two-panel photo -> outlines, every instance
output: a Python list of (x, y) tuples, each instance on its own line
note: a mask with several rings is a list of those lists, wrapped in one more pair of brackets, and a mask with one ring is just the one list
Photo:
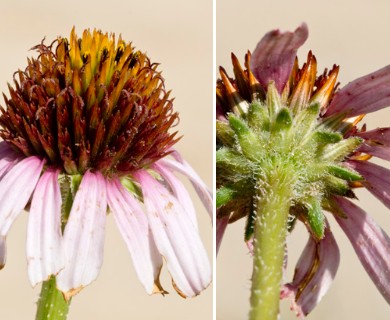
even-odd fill
[(89, 1), (5, 0), (0, 3), (0, 90), (3, 94), (0, 100), (0, 319), (11, 320), (129, 320), (291, 320), (364, 319), (387, 320), (390, 316), (390, 25), (390, 4), (378, 0), (368, 3), (362, 0), (324, 3), (250, 0)]

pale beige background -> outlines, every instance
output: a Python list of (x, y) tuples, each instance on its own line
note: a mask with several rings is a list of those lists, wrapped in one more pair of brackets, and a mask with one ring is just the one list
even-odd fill
[[(121, 33), (124, 39), (132, 42), (139, 49), (147, 52), (153, 61), (160, 62), (167, 88), (171, 88), (175, 97), (175, 108), (182, 114), (179, 130), (184, 137), (176, 146), (211, 187), (212, 183), (212, 100), (213, 96), (212, 65), (212, 0), (194, 0), (184, 1), (166, 0), (142, 1), (96, 0), (80, 1), (76, 0), (58, 1), (43, 0), (23, 1), (2, 0), (0, 4), (0, 91), (6, 91), (6, 82), (11, 81), (13, 72), (26, 66), (26, 57), (32, 55), (28, 50), (46, 37), (49, 44), (57, 35), (68, 36), (73, 24), (80, 36), (84, 28), (98, 28), (110, 32)], [(106, 236), (104, 264), (98, 279), (73, 299), (69, 316), (69, 320), (93, 319), (212, 319), (212, 286), (197, 298), (184, 300), (174, 292), (164, 267), (163, 285), (172, 293), (164, 297), (147, 295), (136, 277), (130, 257), (113, 220), (109, 216)], [(33, 290), (28, 282), (25, 255), (26, 214), (22, 214), (12, 228), (8, 238), (8, 260), (5, 269), (0, 272), (0, 320), (35, 319), (35, 302), (38, 298), (39, 288)], [(210, 219), (198, 200), (197, 204), (202, 237), (212, 259), (212, 231)]]
[[(320, 70), (326, 67), (330, 67), (335, 63), (340, 65), (339, 81), (342, 85), (358, 77), (380, 68), (390, 63), (390, 1), (385, 1), (337, 0), (323, 1), (303, 0), (299, 1), (217, 0), (217, 65), (223, 65), (230, 71), (230, 52), (234, 51), (242, 62), (247, 49), (253, 50), (260, 38), (270, 29), (294, 30), (303, 20), (309, 24), (310, 37), (299, 53), (300, 61), (306, 58), (307, 51), (311, 49), (316, 56)], [(334, 220), (330, 218), (341, 252), (341, 264), (335, 280), (328, 294), (308, 319), (352, 319), (356, 320), (365, 319), (385, 320), (390, 318), (390, 307), (377, 291), (357, 259), (354, 252), (347, 239), (340, 231)], [(235, 225), (228, 229), (217, 260), (217, 320), (247, 319), (251, 270), (251, 259), (243, 241), (243, 223)], [(366, 192), (359, 192), (358, 195), (363, 206), (389, 234), (390, 232), (390, 211)], [(301, 229), (294, 231), (294, 236), (289, 239), (289, 276), (292, 277), (292, 270), (306, 241), (306, 233)], [(380, 126), (390, 126), (390, 109), (365, 118), (370, 129)], [(294, 314), (289, 311), (289, 302), (282, 302), (281, 319), (295, 319)]]

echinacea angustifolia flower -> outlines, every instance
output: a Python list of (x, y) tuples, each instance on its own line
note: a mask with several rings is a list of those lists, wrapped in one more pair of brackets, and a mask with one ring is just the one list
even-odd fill
[(13, 86), (9, 85), (9, 95), (4, 95), (5, 107), (1, 107), (0, 135), (4, 141), (0, 142), (0, 266), (4, 266), (6, 257), (5, 238), (13, 222), (27, 205), (29, 213), (27, 244), (28, 275), (33, 286), (56, 275), (56, 285), (67, 300), (96, 278), (102, 265), (106, 215), (110, 212), (114, 217), (132, 258), (137, 275), (148, 293), (165, 292), (158, 280), (164, 259), (172, 277), (175, 290), (183, 297), (194, 297), (208, 286), (211, 280), (211, 271), (207, 255), (199, 236), (195, 210), (188, 193), (174, 172), (179, 173), (189, 178), (211, 215), (211, 195), (206, 186), (190, 166), (172, 147), (179, 139), (176, 132), (169, 132), (178, 123), (178, 114), (174, 112), (170, 92), (165, 90), (164, 81), (156, 63), (151, 63), (146, 55), (121, 39), (95, 30), (85, 30), (79, 39), (73, 28), (69, 39), (60, 37), (47, 46), (43, 42), (33, 48), (39, 53), (38, 58), (29, 58), (26, 69), (15, 72)]
[[(368, 161), (373, 155), (390, 161), (389, 127), (366, 132), (366, 125), (359, 125), (365, 114), (390, 106), (390, 66), (386, 67), (354, 81), (339, 90), (337, 81), (338, 65), (318, 76), (316, 59), (310, 51), (306, 63), (299, 67), (296, 52), (308, 37), (308, 27), (304, 24), (292, 32), (281, 33), (277, 30), (267, 33), (259, 43), (251, 57), (249, 51), (245, 58), (245, 69), (241, 66), (237, 58), (232, 54), (234, 79), (230, 78), (224, 69), (220, 69), (221, 78), (217, 82), (217, 156), (217, 244), (218, 248), (228, 224), (242, 218), (246, 219), (245, 239), (254, 256), (253, 270), (250, 319), (277, 319), (279, 298), (292, 297), (292, 307), (300, 317), (306, 316), (317, 304), (328, 289), (337, 272), (340, 256), (338, 246), (327, 221), (328, 216), (334, 217), (350, 240), (362, 264), (384, 298), (390, 303), (390, 238), (366, 213), (349, 199), (355, 199), (354, 188), (365, 187), (389, 208), (390, 171)], [(305, 225), (309, 234), (309, 240), (297, 264), (293, 281), (282, 286), (283, 266), (285, 262), (285, 238), (299, 220)]]

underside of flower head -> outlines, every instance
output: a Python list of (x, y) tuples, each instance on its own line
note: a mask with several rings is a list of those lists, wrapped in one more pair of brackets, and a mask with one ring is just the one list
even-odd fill
[(220, 68), (221, 79), (217, 80), (217, 124), (217, 216), (218, 222), (217, 247), (228, 224), (245, 217), (247, 222), (245, 236), (251, 251), (257, 250), (253, 239), (254, 229), (260, 225), (255, 222), (263, 219), (261, 207), (280, 195), (270, 192), (272, 185), (289, 186), (292, 195), (288, 198), (289, 218), (285, 228), (291, 232), (296, 221), (303, 221), (310, 233), (309, 241), (297, 265), (293, 281), (283, 287), (281, 297), (292, 296), (294, 300), (292, 306), (299, 316), (304, 317), (313, 309), (328, 289), (337, 271), (339, 260), (339, 252), (323, 211), (331, 212), (349, 238), (365, 269), (387, 302), (390, 295), (388, 267), (390, 239), (359, 207), (353, 205), (349, 198), (355, 198), (353, 188), (364, 187), (390, 208), (389, 187), (390, 171), (367, 161), (373, 156), (390, 160), (389, 127), (366, 131), (366, 125), (357, 126), (366, 114), (390, 105), (390, 65), (358, 79), (340, 89), (336, 79), (340, 68), (336, 65), (317, 76), (317, 60), (310, 51), (306, 62), (299, 68), (297, 50), (309, 36), (307, 27), (304, 23), (293, 32), (272, 31), (266, 34), (256, 47), (252, 57), (249, 51), (245, 57), (245, 69), (241, 66), (238, 59), (232, 54), (234, 78), (230, 78), (224, 68)]
[[(259, 196), (262, 196), (261, 190), (266, 189), (276, 168), (284, 170), (293, 189), (290, 211), (292, 217), (303, 221), (316, 239), (323, 238), (325, 225), (322, 208), (328, 208), (332, 194), (354, 197), (350, 183), (363, 179), (358, 173), (344, 165), (344, 160), (360, 146), (362, 139), (357, 137), (343, 137), (340, 127), (344, 125), (343, 118), (333, 118), (322, 121), (321, 114), (334, 94), (338, 66), (316, 78), (316, 59), (310, 52), (307, 61), (300, 70), (296, 62), (288, 83), (280, 95), (274, 82), (270, 82), (267, 88), (263, 88), (253, 75), (249, 69), (243, 70), (236, 57), (232, 56), (236, 80), (229, 79), (225, 71), (221, 69), (222, 80), (216, 85), (219, 104), (226, 116), (226, 121), (217, 121), (217, 138), (219, 148), (217, 152), (217, 183), (219, 187), (217, 202), (220, 217), (229, 214), (231, 221), (248, 216), (246, 239), (249, 240), (253, 231), (253, 221), (251, 213), (256, 205), (254, 190), (260, 190)], [(250, 65), (250, 53), (246, 57), (246, 65)]]
[(83, 173), (90, 168), (107, 174), (114, 173), (127, 173), (150, 164), (167, 154), (169, 148), (176, 142), (175, 135), (167, 132), (178, 119), (178, 115), (172, 111), (172, 101), (165, 90), (163, 79), (157, 69), (158, 64), (150, 62), (147, 56), (119, 38), (116, 43), (114, 35), (108, 35), (96, 30), (92, 31), (85, 30), (82, 37), (78, 38), (73, 28), (69, 39), (59, 38), (48, 46), (42, 43), (32, 48), (39, 53), (38, 58), (28, 59), (28, 67), (15, 73), (14, 88), (9, 85), (10, 98), (4, 96), (6, 108), (1, 108), (2, 114), (0, 118), (1, 131), (0, 136), (25, 156), (37, 155), (46, 159), (48, 164), (57, 166), (69, 174)]

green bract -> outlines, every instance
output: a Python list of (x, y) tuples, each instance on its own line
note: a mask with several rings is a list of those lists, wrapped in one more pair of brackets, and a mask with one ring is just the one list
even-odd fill
[(335, 131), (333, 127), (321, 121), (319, 103), (300, 105), (297, 100), (293, 107), (289, 106), (278, 93), (273, 83), (270, 83), (265, 100), (255, 100), (247, 104), (246, 110), (242, 109), (238, 114), (232, 112), (227, 115), (227, 121), (217, 121), (217, 132), (218, 148), (216, 157), (217, 169), (217, 206), (224, 212), (234, 211), (233, 220), (243, 217), (247, 217), (246, 241), (252, 237), (255, 207), (267, 198), (277, 196), (268, 192), (270, 185), (276, 183), (275, 179), (283, 179), (280, 183), (287, 183), (291, 191), (290, 208), (290, 215), (303, 221), (318, 240), (324, 236), (325, 220), (322, 209), (326, 207), (332, 194), (341, 195), (348, 197), (355, 197), (348, 182), (363, 180), (358, 173), (344, 166), (343, 160), (362, 143), (362, 139), (355, 137), (343, 138), (341, 132)]

